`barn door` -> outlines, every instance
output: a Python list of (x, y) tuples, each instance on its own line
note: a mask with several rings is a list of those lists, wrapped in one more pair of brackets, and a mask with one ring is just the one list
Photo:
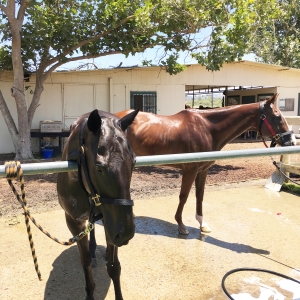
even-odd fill
[(69, 84), (64, 86), (64, 123), (69, 128), (73, 121), (77, 119), (80, 116), (85, 113), (90, 112), (94, 109), (94, 85), (77, 85)]

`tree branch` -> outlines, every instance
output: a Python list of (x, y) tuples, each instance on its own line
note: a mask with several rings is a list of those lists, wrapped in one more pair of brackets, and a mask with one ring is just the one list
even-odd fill
[(6, 6), (5, 6), (1, 4), (0, 5), (0, 10), (1, 10), (6, 14), (7, 14), (7, 10)]
[[(114, 30), (130, 20), (135, 18), (134, 14), (133, 16), (129, 16), (121, 21), (117, 26), (108, 30), (107, 30), (104, 32), (97, 34), (90, 38), (82, 41), (75, 45), (64, 51), (60, 57), (64, 57), (68, 55), (73, 51), (74, 51), (83, 46), (110, 33)], [(50, 62), (46, 65), (48, 66), (58, 61), (59, 59), (59, 57), (57, 57), (53, 59), (49, 61)]]
[[(110, 55), (119, 54), (125, 54), (121, 51), (115, 51), (113, 52), (108, 52), (100, 54), (94, 55), (85, 55), (69, 58), (67, 62), (57, 63), (50, 67), (44, 74), (47, 74), (52, 72), (60, 66), (64, 65), (66, 63), (77, 61), (85, 59), (90, 59), (102, 57)], [(139, 51), (140, 53), (152, 45), (146, 45), (143, 47), (139, 48)], [(48, 67), (49, 67), (48, 63), (47, 66)], [(156, 45), (159, 46), (161, 45)]]
[(17, 17), (18, 20), (21, 21), (22, 24), (24, 19), (26, 8), (28, 7), (29, 1), (21, 1), (21, 5), (18, 12)]
[(15, 143), (14, 138), (18, 135), (18, 131), (17, 129), (14, 121), (7, 106), (6, 102), (4, 98), (1, 89), (0, 92), (0, 110), (7, 125), (8, 129), (10, 133), (13, 138), (13, 142)]
[(122, 54), (122, 51), (115, 51), (117, 52), (110, 53), (106, 53), (94, 55), (79, 56), (68, 59), (68, 61), (67, 62), (57, 63), (55, 64), (46, 71), (45, 74), (51, 73), (52, 72), (60, 66), (64, 65), (65, 63), (77, 61), (85, 59), (89, 59), (101, 57), (114, 54)]

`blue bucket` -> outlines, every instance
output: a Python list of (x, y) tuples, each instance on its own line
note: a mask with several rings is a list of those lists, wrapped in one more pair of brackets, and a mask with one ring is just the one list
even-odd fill
[(44, 159), (51, 158), (53, 157), (53, 149), (49, 149), (45, 148), (46, 149), (42, 149), (42, 154)]

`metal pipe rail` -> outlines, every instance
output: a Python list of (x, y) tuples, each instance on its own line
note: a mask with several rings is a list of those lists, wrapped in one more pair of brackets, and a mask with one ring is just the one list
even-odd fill
[[(161, 165), (187, 163), (205, 161), (211, 161), (229, 159), (235, 159), (247, 157), (267, 156), (300, 153), (300, 146), (287, 146), (289, 147), (268, 148), (239, 150), (221, 151), (199, 152), (191, 153), (159, 155), (147, 156), (140, 156), (136, 158), (136, 167), (142, 166)], [(34, 163), (22, 164), (23, 174), (26, 175), (30, 175), (62, 172), (77, 171), (77, 163), (69, 161), (59, 161), (57, 162), (52, 162)], [(0, 165), (0, 177), (6, 177), (4, 165)]]

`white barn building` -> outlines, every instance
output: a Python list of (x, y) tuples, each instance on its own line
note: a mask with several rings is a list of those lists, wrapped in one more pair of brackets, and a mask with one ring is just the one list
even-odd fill
[[(65, 71), (53, 72), (46, 81), (39, 106), (36, 111), (31, 129), (40, 129), (40, 121), (49, 120), (62, 122), (63, 127), (66, 131), (72, 122), (79, 116), (96, 108), (113, 113), (131, 108), (139, 108), (145, 111), (150, 111), (162, 115), (169, 115), (174, 114), (185, 108), (186, 93), (193, 94), (201, 93), (201, 91), (213, 91), (224, 92), (224, 105), (240, 104), (256, 102), (275, 93), (279, 93), (277, 106), (282, 110), (285, 116), (300, 116), (300, 70), (248, 61), (242, 61), (223, 65), (220, 71), (212, 72), (199, 65), (188, 65), (186, 70), (176, 75), (170, 75), (159, 67), (128, 67), (102, 70), (74, 71)], [(13, 84), (13, 72), (0, 72), (0, 88), (14, 119), (17, 117), (14, 98), (10, 94), (10, 89)], [(9, 132), (3, 118), (0, 116), (0, 140), (5, 142), (0, 143), (0, 153), (13, 153), (14, 149)], [(30, 91), (34, 89), (35, 75), (33, 73), (25, 83), (28, 106), (31, 99)], [(38, 152), (40, 147), (38, 138), (32, 138), (33, 151)], [(299, 126), (294, 126), (293, 130), (298, 134)]]

